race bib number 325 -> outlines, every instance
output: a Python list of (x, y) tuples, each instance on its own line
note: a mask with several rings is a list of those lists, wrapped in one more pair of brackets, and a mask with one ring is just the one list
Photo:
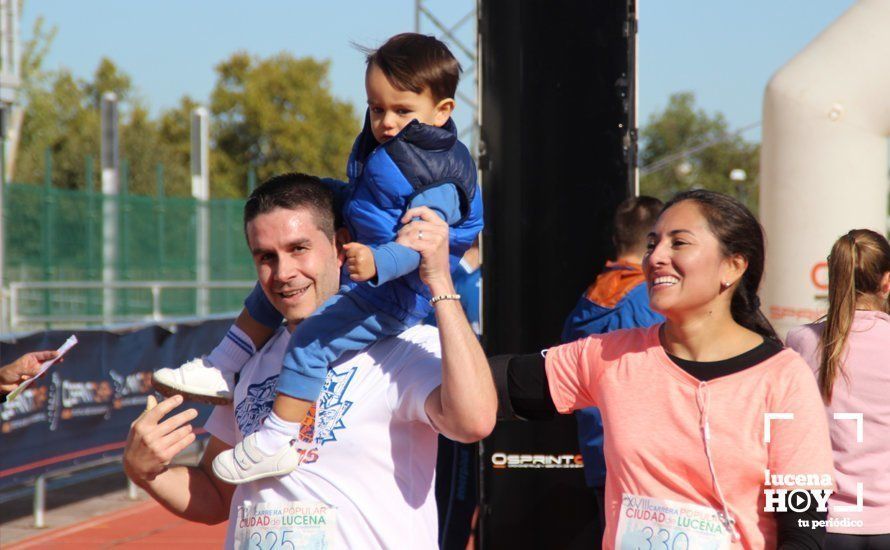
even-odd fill
[(616, 548), (622, 550), (722, 550), (731, 548), (731, 535), (725, 528), (717, 511), (709, 507), (694, 504), (635, 495), (624, 493), (622, 497), (622, 504), (616, 534)]
[(238, 508), (237, 524), (235, 532), (235, 549), (243, 550), (326, 550), (334, 547), (333, 539), (336, 517), (335, 508), (320, 502), (261, 503), (253, 504), (246, 502)]

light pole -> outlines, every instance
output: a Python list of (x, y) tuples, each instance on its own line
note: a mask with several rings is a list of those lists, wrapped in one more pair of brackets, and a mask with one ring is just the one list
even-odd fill
[[(0, 103), (0, 186), (5, 186), (6, 182), (6, 154), (5, 150), (6, 146), (6, 140), (8, 112), (8, 108), (4, 105)], [(2, 206), (2, 197), (0, 197), (0, 206)], [(2, 235), (2, 229), (0, 229), (0, 235)], [(2, 273), (0, 273), (0, 279), (2, 279)], [(2, 242), (0, 242), (0, 246), (2, 246)]]
[(209, 204), (210, 194), (209, 171), (209, 111), (204, 107), (198, 107), (192, 111), (190, 136), (191, 140), (191, 163), (192, 195), (196, 200), (197, 209), (196, 214), (196, 280), (198, 284), (196, 299), (196, 312), (199, 317), (206, 317), (210, 310), (210, 300), (209, 291), (206, 285), (210, 278), (210, 261), (209, 257), (210, 237), (210, 221)]
[(745, 170), (737, 168), (730, 170), (729, 177), (731, 181), (735, 182), (736, 191), (736, 195), (739, 200), (747, 205), (747, 189), (745, 183), (747, 179), (747, 175)]
[[(3, 308), (4, 272), (4, 234), (3, 201), (7, 177), (6, 169), (7, 159), (7, 138), (13, 113), (12, 109), (15, 105), (20, 81), (19, 4), (18, 0), (0, 0), (0, 334), (10, 328), (6, 326), (6, 313)], [(10, 157), (14, 156), (15, 140), (12, 141)], [(14, 130), (17, 137), (19, 130)]]
[[(118, 175), (120, 166), (119, 151), (118, 107), (117, 96), (112, 92), (105, 92), (101, 99), (101, 168), (103, 200), (102, 204), (103, 214), (102, 218), (103, 252), (102, 280), (105, 284), (116, 282), (120, 275), (117, 270), (118, 264), (120, 218), (119, 217), (119, 196), (120, 184)], [(107, 325), (113, 322), (116, 311), (116, 290), (107, 286), (103, 292), (103, 322)]]
[(4, 227), (5, 223), (4, 212), (4, 198), (6, 187), (6, 179), (5, 175), (6, 165), (5, 151), (6, 143), (7, 107), (0, 103), (0, 333), (6, 332), (6, 312), (4, 307), (5, 303), (3, 293), (3, 285), (5, 264), (4, 261)]

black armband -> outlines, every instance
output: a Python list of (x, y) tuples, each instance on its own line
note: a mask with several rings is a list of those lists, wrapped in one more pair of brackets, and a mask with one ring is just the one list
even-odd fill
[(550, 395), (546, 375), (544, 358), (539, 354), (529, 354), (525, 355), (501, 355), (489, 359), (498, 394), (499, 407), (498, 412), (498, 420), (522, 419), (527, 420), (548, 420), (553, 418), (557, 411)]

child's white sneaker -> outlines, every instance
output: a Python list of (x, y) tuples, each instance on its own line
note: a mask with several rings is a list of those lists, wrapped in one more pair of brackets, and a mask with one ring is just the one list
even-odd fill
[(152, 384), (159, 393), (166, 396), (181, 395), (185, 398), (190, 400), (218, 405), (226, 405), (233, 401), (234, 373), (225, 373), (205, 362), (204, 358), (196, 358), (175, 369), (169, 368), (163, 368), (153, 372)]
[(257, 431), (247, 436), (232, 449), (219, 453), (212, 462), (212, 470), (219, 479), (230, 484), (238, 485), (261, 479), (272, 477), (278, 477), (290, 474), (299, 466), (303, 455), (296, 447), (301, 444), (295, 439), (291, 440), (289, 444), (284, 444), (275, 454), (267, 454), (262, 451), (257, 444)]

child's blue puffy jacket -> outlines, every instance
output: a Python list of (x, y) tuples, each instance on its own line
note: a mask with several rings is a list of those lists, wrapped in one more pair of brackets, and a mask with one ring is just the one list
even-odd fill
[[(348, 162), (349, 186), (343, 190), (343, 217), (353, 239), (372, 247), (394, 241), (401, 225), (400, 221), (412, 199), (420, 193), (444, 184), (453, 184), (456, 188), (460, 203), (461, 218), (450, 226), (450, 255), (452, 272), (456, 269), (462, 256), (482, 229), (483, 215), (481, 192), (477, 184), (475, 164), (469, 151), (458, 139), (455, 125), (451, 119), (442, 128), (411, 121), (397, 136), (382, 144), (378, 144), (371, 131), (367, 113), (365, 126), (356, 140)], [(416, 271), (377, 286), (351, 281), (345, 271), (340, 281), (359, 297), (407, 324), (413, 324), (425, 318), (430, 311), (429, 292)]]

